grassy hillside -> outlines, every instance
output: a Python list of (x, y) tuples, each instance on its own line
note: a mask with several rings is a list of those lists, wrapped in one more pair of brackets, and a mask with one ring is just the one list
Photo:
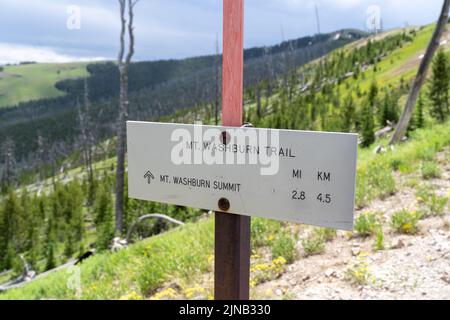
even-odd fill
[[(193, 280), (199, 281), (203, 274), (213, 270), (213, 244), (214, 226), (212, 218), (206, 218), (195, 224), (190, 224), (138, 243), (118, 253), (102, 253), (84, 262), (80, 268), (81, 282), (80, 293), (70, 285), (78, 271), (71, 269), (58, 271), (44, 278), (38, 279), (22, 288), (12, 290), (0, 295), (0, 299), (114, 299), (173, 298), (180, 293), (190, 299), (193, 293), (202, 294), (202, 298), (212, 298), (211, 288), (204, 289), (190, 286)], [(400, 146), (393, 151), (374, 156), (371, 150), (365, 149), (359, 151), (357, 198), (360, 206), (366, 205), (373, 199), (386, 197), (404, 186), (396, 184), (395, 175), (404, 175), (421, 171), (422, 163), (434, 161), (436, 154), (450, 147), (450, 122), (440, 125), (435, 125), (416, 131), (411, 141)], [(253, 219), (252, 226), (252, 285), (257, 284), (275, 277), (279, 273), (285, 271), (285, 264), (292, 262), (293, 249), (289, 244), (293, 243), (291, 236), (293, 228), (298, 231), (299, 225), (282, 223), (265, 219)], [(265, 252), (271, 252), (269, 261), (261, 262), (259, 257)], [(317, 250), (313, 244), (304, 244), (313, 250)], [(164, 285), (168, 288), (161, 292), (156, 291)], [(317, 227), (318, 232), (330, 232)]]
[[(378, 70), (367, 77), (366, 88), (370, 85), (371, 76), (376, 76), (377, 80), (384, 85), (395, 84), (399, 82), (403, 78), (406, 82), (412, 79), (417, 72), (421, 59), (421, 55), (423, 55), (436, 25), (432, 24), (421, 28), (416, 31), (417, 36), (412, 43), (397, 50), (386, 59), (382, 60), (378, 65)], [(440, 46), (447, 52), (450, 48), (450, 44), (447, 40), (446, 46)], [(450, 32), (446, 32), (443, 37), (443, 39), (450, 39)]]
[(13, 106), (19, 103), (34, 100), (57, 97), (64, 95), (64, 92), (58, 90), (55, 86), (56, 83), (63, 80), (84, 77), (88, 75), (86, 68), (87, 63), (67, 63), (63, 64), (28, 64), (13, 66), (6, 66), (0, 74), (0, 107)]
[[(359, 40), (301, 67), (295, 71), (295, 76), (303, 80), (299, 83), (295, 83), (291, 94), (279, 90), (266, 100), (262, 99), (262, 116), (256, 116), (257, 100), (253, 91), (244, 107), (246, 111), (246, 120), (257, 126), (293, 129), (320, 130), (329, 131), (358, 131), (362, 108), (366, 102), (369, 89), (373, 83), (377, 83), (379, 95), (375, 112), (382, 108), (383, 98), (390, 94), (397, 99), (395, 107), (397, 116), (401, 111), (409, 86), (419, 67), (421, 56), (424, 52), (432, 35), (435, 24), (425, 26), (392, 30), (383, 34)], [(205, 123), (212, 123), (211, 113), (201, 108), (191, 110), (181, 110), (172, 115), (163, 117), (162, 121), (179, 122), (194, 121), (195, 118), (202, 118)], [(348, 97), (356, 104), (355, 116), (355, 125), (350, 128), (341, 128), (337, 124), (344, 115), (342, 106), (346, 104)], [(360, 62), (355, 64), (353, 55), (356, 50), (360, 50), (356, 57), (364, 55), (369, 42), (378, 46), (376, 51), (383, 56), (363, 61), (365, 70)], [(441, 48), (450, 56), (450, 30), (443, 35)], [(426, 100), (427, 85), (421, 90)], [(316, 80), (318, 76), (322, 78), (324, 82), (319, 84)], [(383, 123), (376, 123), (376, 127), (385, 127)], [(354, 76), (346, 76), (346, 71)], [(330, 72), (319, 69), (333, 70)], [(403, 35), (408, 40), (402, 39)], [(387, 50), (388, 45), (392, 47)]]

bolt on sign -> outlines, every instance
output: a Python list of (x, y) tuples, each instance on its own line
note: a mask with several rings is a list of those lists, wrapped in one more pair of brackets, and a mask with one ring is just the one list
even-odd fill
[(128, 122), (128, 162), (129, 196), (133, 198), (216, 211), (295, 222), (338, 229), (349, 230), (353, 229), (353, 220), (357, 151), (357, 135), (351, 134), (248, 128), (224, 127), (138, 122)]

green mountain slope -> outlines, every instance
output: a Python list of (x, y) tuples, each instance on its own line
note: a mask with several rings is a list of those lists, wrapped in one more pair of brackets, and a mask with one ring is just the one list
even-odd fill
[(56, 83), (63, 80), (85, 77), (89, 75), (86, 69), (87, 63), (69, 63), (65, 64), (27, 64), (15, 66), (6, 66), (0, 73), (0, 108), (8, 106), (13, 106), (23, 102), (61, 96), (65, 94), (63, 91), (59, 90), (55, 87)]

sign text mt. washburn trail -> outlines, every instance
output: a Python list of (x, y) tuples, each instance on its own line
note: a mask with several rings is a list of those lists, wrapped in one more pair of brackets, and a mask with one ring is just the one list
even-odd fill
[(128, 122), (128, 138), (129, 190), (130, 197), (140, 199), (209, 210), (222, 211), (218, 206), (218, 200), (226, 198), (229, 203), (229, 212), (239, 214), (348, 230), (352, 230), (354, 202), (357, 149), (357, 135), (349, 134), (246, 128), (235, 128), (138, 122)]

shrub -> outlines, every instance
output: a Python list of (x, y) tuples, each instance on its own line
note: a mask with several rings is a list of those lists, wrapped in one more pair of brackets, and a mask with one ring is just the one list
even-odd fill
[(446, 206), (447, 206), (448, 198), (446, 197), (441, 197), (434, 193), (425, 201), (425, 202), (428, 208), (427, 208), (430, 214), (432, 215), (439, 216), (444, 214)]
[(421, 166), (421, 170), (422, 178), (427, 180), (431, 179), (438, 178), (441, 176), (441, 172), (439, 167), (437, 163), (433, 161), (425, 161), (427, 162), (423, 162)]
[(425, 206), (426, 214), (429, 215), (442, 215), (445, 211), (446, 206), (448, 201), (448, 197), (443, 197), (439, 196), (434, 192), (433, 187), (429, 185), (426, 185), (419, 188), (416, 193), (417, 201)]
[(325, 248), (325, 240), (324, 236), (316, 232), (313, 232), (312, 234), (302, 240), (302, 245), (306, 255), (311, 255), (318, 254), (324, 252)]
[(259, 247), (269, 245), (271, 241), (275, 238), (274, 235), (279, 232), (281, 227), (280, 222), (272, 220), (256, 218), (251, 220), (251, 239), (253, 247)]
[(418, 148), (417, 153), (418, 151), (418, 157), (420, 160), (427, 161), (432, 161), (434, 158), (436, 154), (436, 148), (431, 147), (429, 146), (425, 146), (427, 147)]
[(390, 165), (392, 169), (392, 170), (397, 171), (400, 169), (403, 164), (403, 160), (401, 159), (395, 158), (391, 160)]
[(358, 207), (362, 207), (377, 197), (384, 198), (395, 193), (396, 191), (396, 183), (391, 168), (387, 163), (380, 161), (373, 161), (366, 167), (362, 166), (358, 168), (357, 173), (356, 203)]
[(271, 250), (273, 259), (281, 257), (285, 259), (288, 264), (292, 263), (294, 261), (296, 252), (295, 243), (294, 239), (288, 234), (282, 233), (274, 239), (271, 245)]
[(419, 186), (419, 179), (417, 178), (410, 178), (405, 181), (405, 186), (411, 188), (415, 189), (416, 188)]
[(315, 227), (314, 232), (318, 237), (322, 237), (325, 242), (331, 241), (336, 237), (337, 233), (338, 232), (334, 229), (328, 228), (316, 228)]
[(351, 283), (357, 285), (366, 285), (370, 283), (375, 283), (375, 279), (369, 271), (368, 264), (366, 260), (366, 255), (361, 254), (352, 264), (346, 271), (345, 275), (345, 279)]
[(250, 286), (253, 287), (261, 283), (278, 278), (283, 273), (286, 261), (283, 257), (279, 257), (272, 260), (271, 263), (266, 263), (256, 264), (251, 267), (250, 270), (251, 275)]
[(406, 234), (413, 234), (417, 233), (417, 223), (421, 216), (416, 212), (411, 212), (407, 210), (402, 210), (393, 214), (391, 221), (391, 226), (396, 232)]
[(416, 198), (419, 203), (425, 203), (430, 196), (434, 193), (434, 189), (432, 185), (428, 184), (424, 184), (426, 185), (422, 185), (417, 189), (416, 194)]
[(358, 234), (363, 237), (367, 237), (375, 234), (380, 224), (379, 218), (378, 218), (377, 214), (368, 212), (364, 212), (355, 220), (355, 224), (354, 227)]
[(392, 172), (389, 167), (385, 163), (384, 165), (374, 162), (368, 167), (369, 181), (369, 185), (375, 189), (376, 196), (381, 196), (379, 197), (384, 198), (395, 193), (396, 191), (396, 183)]
[(377, 251), (384, 250), (385, 246), (384, 245), (384, 236), (383, 231), (381, 226), (377, 228), (376, 234), (376, 238), (374, 246), (375, 251)]

